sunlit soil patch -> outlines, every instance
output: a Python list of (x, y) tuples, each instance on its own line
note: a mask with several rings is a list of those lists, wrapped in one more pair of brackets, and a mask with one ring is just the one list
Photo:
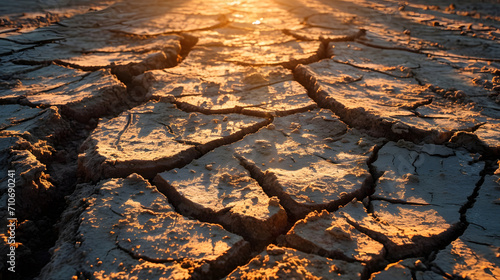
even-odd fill
[(212, 277), (223, 274), (227, 269), (240, 261), (248, 254), (249, 244), (240, 237), (224, 230), (221, 226), (190, 220), (176, 213), (164, 196), (140, 176), (134, 174), (125, 179), (112, 179), (101, 182), (97, 185), (80, 185), (72, 196), (75, 202), (63, 216), (63, 220), (69, 222), (62, 230), (68, 238), (60, 241), (56, 244), (53, 260), (44, 268), (40, 279), (69, 279), (74, 276), (83, 275), (90, 275), (96, 279), (138, 277), (143, 279), (161, 276), (184, 279), (191, 276), (204, 277)]
[(182, 166), (214, 148), (240, 139), (245, 135), (268, 123), (268, 120), (259, 118), (234, 114), (226, 115), (210, 116), (197, 113), (187, 113), (178, 109), (171, 103), (161, 102), (150, 102), (125, 112), (115, 118), (108, 120), (103, 120), (82, 146), (82, 153), (79, 157), (79, 166), (83, 176), (93, 180), (110, 177), (123, 177), (135, 172), (151, 178), (159, 172)]
[(399, 144), (389, 143), (378, 152), (378, 159), (373, 164), (377, 171), (383, 173), (378, 182), (375, 192), (372, 197), (373, 211), (374, 215), (393, 226), (403, 229), (408, 236), (419, 235), (424, 237), (441, 233), (460, 221), (459, 209), (468, 202), (468, 196), (472, 195), (475, 187), (480, 178), (480, 173), (484, 167), (484, 163), (480, 162), (476, 163), (473, 155), (463, 151), (456, 151), (442, 146), (432, 145), (417, 146), (400, 140)]
[(331, 60), (325, 60), (306, 66), (297, 67), (294, 71), (295, 78), (309, 89), (313, 99), (321, 105), (329, 108), (341, 117), (347, 124), (367, 130), (371, 134), (377, 136), (384, 136), (393, 139), (421, 140), (440, 143), (449, 140), (455, 131), (469, 131), (474, 129), (484, 121), (487, 117), (481, 117), (480, 113), (467, 109), (464, 105), (448, 103), (440, 98), (426, 87), (420, 85), (413, 79), (398, 78), (371, 71), (366, 71), (350, 66), (337, 63)]
[(166, 194), (179, 211), (188, 216), (193, 216), (203, 220), (216, 222), (228, 229), (259, 243), (268, 242), (279, 235), (285, 228), (287, 224), (287, 216), (285, 211), (281, 206), (277, 197), (269, 198), (258, 184), (233, 156), (234, 151), (231, 145), (218, 148), (208, 153), (200, 159), (195, 160), (185, 167), (161, 173), (157, 175), (154, 181), (159, 190)]
[[(371, 178), (367, 165), (371, 150), (375, 145), (372, 139), (364, 137), (353, 130), (348, 130), (345, 124), (339, 121), (336, 117), (324, 110), (315, 110), (305, 113), (299, 113), (286, 117), (276, 118), (273, 124), (253, 135), (249, 136), (237, 143), (235, 148), (236, 154), (242, 165), (249, 170), (252, 176), (258, 180), (268, 195), (278, 196), (282, 204), (293, 217), (300, 218), (314, 209), (328, 209), (332, 210), (350, 201), (355, 197), (362, 197), (369, 187)], [(344, 152), (347, 148), (351, 153)]]
[(364, 266), (359, 263), (353, 263), (321, 257), (313, 254), (309, 254), (285, 247), (277, 246), (270, 244), (265, 251), (255, 257), (247, 264), (238, 268), (226, 277), (226, 279), (280, 279), (284, 278), (311, 279), (323, 278), (330, 279), (360, 279), (363, 272)]

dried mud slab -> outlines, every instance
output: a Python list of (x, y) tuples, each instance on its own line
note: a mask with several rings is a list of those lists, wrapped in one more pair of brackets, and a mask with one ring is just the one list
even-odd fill
[(178, 279), (219, 277), (247, 257), (249, 252), (249, 244), (240, 237), (226, 231), (218, 225), (211, 224), (190, 220), (176, 213), (163, 195), (140, 176), (133, 174), (125, 179), (112, 179), (100, 182), (97, 186), (79, 185), (76, 191), (69, 199), (70, 205), (63, 214), (62, 237), (57, 241), (51, 261), (42, 271), (39, 279), (67, 279), (84, 276), (99, 279), (127, 279), (134, 276), (143, 279), (161, 279), (165, 277)]
[(2, 108), (3, 109), (0, 113), (0, 131), (2, 131), (9, 127), (14, 126), (25, 121), (28, 121), (46, 112), (42, 109), (38, 108), (33, 108), (26, 106), (19, 105), (15, 104), (10, 105), (3, 105)]
[(285, 209), (296, 218), (304, 217), (307, 213), (315, 209), (333, 209), (350, 201), (355, 197), (360, 197), (367, 191), (371, 178), (367, 163), (371, 154), (371, 150), (375, 144), (370, 138), (351, 130), (347, 132), (347, 126), (326, 110), (315, 110), (310, 112), (300, 113), (285, 117), (275, 118), (274, 123), (254, 135), (249, 136), (237, 143), (236, 155), (240, 162), (260, 184), (268, 195), (277, 196)]
[(0, 40), (0, 56), (3, 56), (20, 51), (31, 48), (35, 46), (35, 44), (30, 45), (20, 44), (15, 42)]
[(5, 99), (5, 96), (10, 96), (8, 97), (15, 98), (23, 93), (15, 93), (15, 88), (13, 91), (12, 89), (20, 86), (21, 80), (22, 78), (27, 76), (26, 73), (37, 70), (44, 67), (43, 65), (27, 65), (17, 64), (7, 61), (3, 61), (2, 66), (2, 73), (0, 73), (0, 100), (4, 105), (8, 99)]
[[(405, 280), (420, 279), (421, 274), (418, 274), (417, 278), (412, 278), (412, 270), (409, 269), (405, 264), (406, 260), (402, 261), (404, 260), (398, 262), (390, 264), (386, 267), (383, 271), (377, 272), (371, 275), (370, 280), (398, 279)], [(422, 279), (426, 279), (428, 278), (424, 278)]]
[(81, 81), (83, 79), (91, 73), (64, 67), (51, 64), (48, 66), (40, 66), (35, 68), (31, 66), (23, 67), (20, 69), (16, 69), (13, 67), (8, 67), (7, 69), (11, 74), (8, 80), (15, 79), (17, 83), (4, 87), (6, 88), (0, 90), (1, 99), (14, 99), (18, 97), (40, 94)]
[[(165, 34), (175, 34), (183, 32), (191, 32), (199, 30), (213, 29), (227, 24), (227, 19), (225, 15), (230, 12), (226, 3), (222, 3), (218, 1), (192, 1), (188, 2), (182, 1), (174, 1), (160, 2), (152, 0), (139, 3), (132, 1), (124, 1), (117, 3), (102, 11), (94, 13), (90, 16), (93, 20), (106, 28), (115, 32), (140, 36), (153, 37)], [(76, 17), (63, 23), (69, 26), (85, 26), (90, 27), (94, 25), (80, 21), (81, 18)]]
[[(443, 272), (441, 269), (427, 259), (425, 258), (409, 258), (389, 264), (382, 271), (376, 272), (371, 275), (370, 280), (399, 279), (409, 279), (425, 280), (434, 279), (432, 280), (448, 279), (452, 278), (452, 276)], [(460, 277), (459, 279), (465, 279)]]
[(105, 9), (98, 11), (91, 12), (61, 21), (60, 24), (69, 28), (97, 28), (125, 35), (135, 36), (139, 38), (152, 38), (163, 35), (176, 34), (183, 32), (191, 32), (219, 27), (227, 24), (227, 19), (225, 15), (231, 12), (226, 3), (218, 1), (192, 1), (188, 2), (175, 0), (176, 1), (162, 1), (148, 0), (139, 2), (125, 0), (114, 3)]
[(181, 49), (180, 41), (184, 38), (176, 35), (166, 36), (160, 36), (152, 39), (148, 38), (144, 39), (132, 38), (111, 33), (112, 34), (100, 34), (101, 42), (89, 41), (81, 41), (82, 39), (65, 40), (65, 45), (61, 45), (61, 49), (70, 50), (80, 48), (80, 55), (74, 55), (66, 57), (59, 55), (57, 59), (63, 63), (82, 68), (100, 68), (109, 67), (114, 68), (120, 65), (137, 65), (142, 63), (151, 68), (155, 68), (159, 69), (169, 67), (176, 65), (179, 53)]
[[(31, 64), (40, 64), (54, 62), (61, 65), (70, 66), (74, 68), (92, 71), (105, 68), (111, 68), (113, 72), (124, 79), (130, 80), (132, 76), (140, 74), (147, 70), (171, 67), (177, 65), (182, 47), (181, 43), (186, 42), (186, 38), (178, 35), (160, 36), (153, 38), (138, 38), (99, 29), (79, 29), (75, 31), (64, 29), (59, 32), (64, 35), (64, 40), (49, 43), (13, 55), (10, 59), (18, 63)], [(94, 33), (95, 37), (84, 36), (89, 33)]]
[[(369, 39), (375, 42), (385, 42), (387, 47), (396, 46), (410, 48), (416, 50), (423, 50), (429, 53), (442, 52), (444, 56), (458, 56), (489, 60), (494, 60), (498, 55), (498, 49), (495, 40), (494, 31), (499, 29), (492, 24), (494, 20), (487, 23), (486, 18), (495, 19), (495, 8), (485, 9), (479, 14), (477, 10), (481, 4), (472, 3), (446, 3), (439, 1), (420, 3), (389, 3), (377, 1), (359, 1), (342, 6), (344, 11), (354, 13), (361, 22), (362, 27), (367, 26), (369, 31)], [(460, 7), (469, 12), (459, 13), (449, 8), (452, 4), (455, 8)], [(482, 5), (495, 5), (492, 3), (485, 3)]]
[(500, 227), (496, 221), (500, 213), (500, 191), (498, 170), (494, 176), (487, 175), (484, 182), (479, 189), (479, 193), (475, 200), (473, 208), (469, 209), (466, 214), (469, 225), (464, 234), (454, 241), (443, 250), (439, 251), (433, 263), (448, 275), (462, 277), (468, 279), (496, 279), (500, 277)]
[(34, 47), (34, 46), (64, 39), (64, 36), (57, 32), (57, 28), (52, 27), (54, 26), (45, 27), (36, 29), (26, 30), (21, 30), (21, 32), (12, 32), (0, 33), (0, 38), (4, 41), (13, 42), (17, 44), (25, 45)]
[(68, 122), (63, 119), (58, 108), (53, 106), (45, 109), (35, 108), (14, 104), (9, 105), (2, 105), (3, 110), (0, 114), (0, 137), (16, 137), (25, 139), (28, 142), (34, 145), (45, 145), (46, 142), (56, 140), (64, 136), (68, 133), (70, 128)]
[(184, 215), (196, 217), (202, 220), (211, 221), (223, 225), (226, 229), (257, 242), (268, 242), (283, 232), (287, 225), (287, 216), (285, 210), (280, 206), (278, 197), (269, 198), (258, 184), (239, 163), (237, 159), (232, 156), (234, 152), (230, 146), (223, 146), (208, 153), (199, 159), (195, 160), (185, 167), (161, 173), (156, 176), (154, 181), (160, 191), (167, 195), (174, 206)]
[(91, 118), (120, 112), (124, 107), (127, 108), (135, 102), (141, 101), (146, 97), (140, 92), (128, 92), (124, 84), (119, 81), (109, 70), (101, 70), (94, 72), (87, 72), (51, 64), (50, 66), (36, 68), (28, 67), (26, 72), (22, 71), (12, 74), (12, 79), (17, 79), (16, 83), (9, 86), (0, 92), (0, 99), (7, 103), (18, 102), (22, 104), (44, 108), (51, 106), (58, 106), (62, 114), (75, 119), (81, 122), (88, 123)]
[(314, 42), (299, 42), (293, 41), (290, 42), (268, 46), (255, 46), (238, 48), (237, 50), (222, 50), (222, 55), (226, 55), (227, 57), (225, 61), (233, 62), (244, 65), (251, 65), (255, 66), (266, 65), (281, 65), (286, 68), (292, 69), (299, 64), (308, 64), (324, 58), (324, 51), (321, 44)]
[(258, 116), (275, 115), (284, 115), (301, 111), (306, 111), (316, 107), (315, 102), (309, 98), (305, 89), (298, 83), (294, 81), (288, 71), (281, 67), (259, 67), (239, 66), (226, 63), (208, 66), (202, 68), (188, 62), (173, 68), (160, 71), (153, 71), (145, 73), (154, 77), (151, 87), (150, 92), (154, 97), (167, 97), (173, 95), (176, 99), (176, 103), (182, 110), (189, 111), (202, 112), (207, 114), (222, 113), (239, 113)]
[[(494, 76), (485, 70), (491, 67), (486, 63), (482, 64), (476, 60), (463, 58), (455, 63), (445, 62), (431, 56), (402, 49), (386, 49), (376, 48), (364, 45), (362, 41), (345, 43), (334, 43), (331, 54), (334, 61), (351, 65), (360, 68), (378, 72), (397, 77), (406, 78), (416, 78), (420, 84), (427, 84), (430, 89), (437, 96), (446, 98), (446, 103), (470, 103), (469, 108), (493, 118), (498, 118), (500, 108), (490, 96), (494, 93), (492, 82), (483, 80), (485, 78), (492, 80)], [(488, 88), (483, 86), (486, 82), (492, 85)]]
[(384, 174), (378, 180), (375, 192), (372, 197), (373, 212), (379, 219), (403, 230), (407, 236), (411, 237), (416, 235), (428, 237), (452, 231), (456, 224), (460, 223), (460, 210), (468, 201), (468, 196), (472, 195), (475, 188), (480, 179), (480, 174), (484, 167), (484, 162), (475, 162), (474, 155), (465, 152), (431, 144), (419, 146), (403, 141), (396, 143), (390, 142), (379, 151), (377, 160), (373, 164), (377, 171)]
[(362, 202), (354, 201), (333, 213), (327, 211), (310, 213), (305, 219), (299, 220), (287, 234), (279, 239), (279, 243), (304, 251), (332, 258), (365, 263), (369, 274), (374, 271), (380, 271), (388, 262), (401, 260), (410, 257), (427, 255), (438, 247), (449, 244), (453, 237), (449, 234), (436, 235), (429, 238), (422, 236), (412, 236), (397, 226), (379, 219), (373, 214), (367, 212)]
[(186, 110), (197, 111), (211, 113), (233, 112), (251, 115), (285, 115), (293, 113), (306, 111), (317, 107), (315, 102), (309, 98), (306, 91), (298, 82), (292, 81), (285, 81), (248, 90), (230, 94), (222, 94), (203, 96), (189, 96), (181, 97), (176, 99), (180, 107)]
[(82, 175), (91, 180), (96, 180), (100, 178), (123, 177), (135, 172), (151, 179), (159, 172), (182, 166), (199, 157), (216, 147), (234, 142), (268, 124), (270, 120), (234, 114), (230, 114), (226, 116), (218, 115), (211, 116), (198, 113), (187, 113), (176, 108), (173, 104), (162, 102), (150, 102), (125, 112), (115, 118), (106, 121), (102, 121), (81, 147), (82, 152), (79, 156), (79, 168)]
[[(333, 238), (349, 240), (347, 233), (351, 233), (355, 234), (356, 240), (363, 242), (360, 244), (350, 244), (346, 241), (342, 241), (335, 245), (328, 245), (334, 247), (338, 245), (349, 247), (353, 257), (366, 263), (369, 272), (380, 271), (388, 263), (408, 258), (428, 256), (431, 252), (448, 244), (465, 228), (465, 225), (458, 223), (448, 230), (435, 235), (429, 236), (414, 234), (410, 234), (402, 228), (395, 224), (378, 218), (376, 213), (367, 213), (364, 207), (365, 203), (354, 201), (334, 214), (343, 218), (331, 220), (331, 227), (324, 230), (336, 237)], [(319, 238), (322, 230), (305, 237), (306, 241), (314, 241), (318, 244), (323, 244)], [(284, 238), (290, 239), (291, 244), (295, 243), (302, 247), (301, 239), (294, 236), (294, 232), (289, 232), (293, 235)], [(369, 249), (370, 253), (352, 253), (357, 247), (360, 248), (364, 247)], [(334, 251), (329, 251), (335, 254), (335, 258), (345, 258), (346, 256)], [(312, 229), (306, 225), (303, 227), (302, 235)], [(377, 242), (383, 245), (383, 250), (376, 251), (379, 246)], [(322, 216), (328, 218), (325, 212)], [(322, 226), (327, 226), (324, 222)], [(330, 236), (327, 240), (332, 240)]]
[(231, 98), (230, 94), (241, 93), (249, 91), (253, 89), (269, 86), (281, 82), (292, 81), (293, 78), (289, 71), (281, 67), (255, 67), (236, 65), (230, 63), (220, 62), (214, 65), (205, 65), (202, 67), (197, 63), (190, 62), (189, 57), (176, 67), (167, 69), (149, 71), (154, 78), (150, 90), (153, 96), (163, 97), (171, 95), (176, 97), (191, 96), (199, 96), (204, 97), (218, 96)]
[(247, 265), (239, 267), (224, 279), (296, 279), (361, 279), (364, 267), (361, 263), (351, 263), (339, 260), (335, 260), (301, 252), (296, 250), (284, 247), (280, 247), (270, 244), (264, 252), (252, 259)]
[[(191, 36), (171, 34), (152, 36), (132, 35), (110, 30), (118, 23), (138, 17), (146, 19), (148, 14), (142, 14), (137, 10), (137, 6), (124, 2), (113, 5), (107, 9), (96, 12), (90, 12), (73, 18), (64, 23), (39, 29), (35, 31), (12, 35), (6, 35), (5, 40), (17, 44), (32, 44), (33, 47), (25, 49), (17, 49), (13, 46), (4, 46), (8, 49), (13, 48), (11, 55), (7, 55), (5, 61), (12, 61), (19, 64), (27, 64), (32, 65), (54, 63), (88, 71), (94, 71), (98, 69), (109, 68), (124, 82), (130, 82), (132, 77), (152, 69), (159, 69), (176, 66), (180, 59), (181, 50), (185, 51), (195, 44), (196, 39)], [(151, 9), (150, 18), (155, 14)], [(149, 5), (145, 2), (144, 7)]]
[(251, 44), (236, 48), (232, 47), (204, 46), (194, 47), (185, 61), (189, 63), (195, 63), (207, 65), (212, 65), (222, 62), (229, 62), (240, 65), (251, 66), (282, 66), (288, 69), (292, 69), (299, 64), (308, 64), (319, 60), (325, 57), (325, 51), (324, 47), (320, 42), (306, 41), (293, 41), (286, 42), (267, 45)]
[(307, 215), (304, 219), (297, 221), (287, 234), (281, 237), (280, 244), (297, 249), (304, 252), (311, 253), (335, 259), (341, 259), (352, 262), (355, 261), (367, 263), (368, 262), (381, 262), (386, 253), (383, 244), (371, 238), (365, 234), (359, 231), (348, 222), (344, 213), (349, 213), (350, 217), (354, 217), (359, 220), (361, 217), (370, 218), (361, 202), (348, 203), (349, 204), (335, 212), (331, 213), (325, 210), (321, 212), (313, 212)]
[[(440, 143), (447, 141), (452, 135), (454, 131), (463, 130), (472, 130), (484, 120), (478, 113), (469, 110), (458, 104), (452, 104), (448, 102), (440, 102), (428, 88), (419, 85), (415, 80), (398, 78), (376, 72), (357, 69), (351, 66), (339, 64), (331, 60), (325, 60), (306, 66), (299, 66), (294, 71), (295, 78), (308, 89), (310, 95), (319, 105), (330, 109), (349, 125), (362, 129), (375, 136), (383, 136), (389, 139), (403, 139), (415, 141), (425, 141)], [(456, 116), (457, 111), (462, 113)]]
[(115, 1), (103, 0), (90, 1), (82, 0), (77, 1), (56, 1), (38, 2), (35, 4), (30, 1), (20, 1), (5, 3), (2, 7), (1, 11), (3, 23), (0, 34), (7, 33), (28, 32), (33, 29), (51, 25), (67, 18), (80, 14), (88, 13), (89, 9), (94, 11), (103, 9), (112, 4)]
[(47, 106), (56, 106), (60, 107), (62, 112), (81, 122), (87, 122), (92, 118), (112, 113), (117, 113), (118, 108), (128, 107), (131, 102), (142, 100), (144, 96), (135, 96), (131, 93), (127, 92), (125, 85), (118, 80), (109, 70), (99, 70), (83, 76), (83, 78), (48, 91), (43, 91), (37, 94), (24, 96), (30, 104), (44, 107)]
[(490, 122), (483, 125), (476, 130), (474, 134), (493, 154), (498, 155), (500, 154), (500, 122)]
[[(487, 31), (499, 30), (494, 24), (487, 26), (492, 22), (479, 22), (460, 13), (455, 13), (448, 7), (452, 4), (435, 2), (427, 4), (444, 4), (442, 11), (421, 7), (414, 7), (410, 6), (399, 14), (408, 24), (407, 28), (412, 31), (412, 35), (421, 40), (426, 40), (438, 43), (452, 54), (484, 58), (490, 58), (494, 59), (498, 57), (499, 50), (495, 41), (496, 37)], [(484, 15), (496, 10), (493, 8), (489, 11), (483, 11)], [(438, 32), (447, 34), (447, 36), (437, 36)], [(464, 7), (463, 3), (457, 5)]]
[[(425, 54), (416, 53), (406, 50), (376, 48), (365, 45), (363, 39), (358, 42), (340, 42), (330, 43), (329, 54), (335, 62), (344, 63), (360, 68), (368, 69), (402, 78), (411, 77), (422, 65), (429, 66), (433, 65), (432, 60), (428, 58)], [(434, 61), (435, 66), (439, 66), (438, 62)]]

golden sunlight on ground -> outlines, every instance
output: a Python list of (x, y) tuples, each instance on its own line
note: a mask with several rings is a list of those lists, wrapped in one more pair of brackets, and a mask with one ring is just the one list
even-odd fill
[[(396, 0), (280, 0), (268, 1), (246, 0), (65, 0), (43, 1), (7, 1), (0, 9), (0, 157), (2, 164), (0, 196), (0, 218), (17, 218), (15, 229), (0, 232), (1, 252), (10, 252), (9, 261), (0, 266), (0, 273), (19, 279), (339, 279), (348, 280), (423, 279), (500, 279), (500, 186), (500, 43), (500, 9), (495, 0), (449, 2), (442, 0), (400, 2)], [(8, 237), (15, 236), (15, 246), (10, 246)]]

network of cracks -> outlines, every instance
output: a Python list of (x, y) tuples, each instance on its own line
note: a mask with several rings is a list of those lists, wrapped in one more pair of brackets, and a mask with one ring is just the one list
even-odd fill
[[(52, 3), (28, 12), (19, 4), (9, 4), (13, 14), (3, 17), (0, 32), (0, 101), (2, 105), (0, 135), (2, 166), (2, 220), (8, 219), (8, 170), (14, 170), (16, 178), (17, 279), (466, 279), (500, 279), (500, 229), (496, 221), (500, 211), (499, 160), (500, 120), (499, 11), (494, 2), (449, 4), (444, 1), (402, 3), (398, 1), (153, 1), (140, 2), (128, 0), (119, 2), (108, 1)], [(3, 229), (2, 252), (8, 253), (8, 231)], [(8, 263), (1, 263), (0, 270), (9, 275)]]

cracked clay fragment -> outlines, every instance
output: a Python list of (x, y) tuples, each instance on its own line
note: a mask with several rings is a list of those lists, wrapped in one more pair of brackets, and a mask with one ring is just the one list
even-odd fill
[(249, 244), (240, 237), (224, 230), (221, 226), (188, 219), (176, 213), (162, 194), (136, 173), (124, 179), (111, 179), (103, 181), (96, 185), (80, 185), (74, 194), (69, 198), (70, 206), (63, 214), (63, 219), (67, 221), (62, 229), (63, 234), (57, 242), (52, 259), (42, 272), (40, 279), (70, 279), (78, 276), (80, 272), (98, 279), (112, 278), (117, 279), (136, 277), (141, 279), (184, 278), (192, 277), (211, 278), (228, 273), (227, 269), (248, 256)]
[(470, 153), (460, 150), (455, 150), (439, 145), (427, 144), (422, 146), (403, 141), (396, 142), (389, 142), (379, 151), (377, 160), (373, 164), (377, 171), (383, 173), (378, 182), (372, 201), (374, 214), (380, 219), (404, 230), (408, 236), (418, 235), (423, 236), (430, 236), (442, 233), (460, 221), (460, 208), (468, 202), (468, 197), (472, 194), (475, 187), (480, 178), (480, 173), (484, 167), (484, 162), (474, 162), (474, 158)]
[(99, 125), (89, 137), (82, 146), (82, 153), (79, 157), (79, 169), (85, 176), (93, 180), (109, 177), (123, 177), (135, 172), (139, 173), (149, 178), (153, 177), (159, 172), (182, 166), (216, 147), (236, 141), (249, 133), (257, 130), (270, 121), (261, 118), (232, 114), (226, 116), (218, 115), (204, 115), (200, 113), (187, 113), (178, 109), (174, 105), (169, 103), (152, 101), (125, 112), (115, 118), (108, 120), (102, 120)]
[(268, 197), (255, 179), (251, 178), (247, 171), (239, 163), (237, 159), (232, 156), (233, 152), (231, 145), (217, 148), (182, 168), (176, 169), (158, 174), (154, 181), (160, 190), (168, 196), (171, 202), (179, 211), (185, 215), (216, 222), (238, 234), (258, 242), (267, 242), (281, 233), (287, 226), (287, 216), (285, 211), (281, 206), (277, 197)]

